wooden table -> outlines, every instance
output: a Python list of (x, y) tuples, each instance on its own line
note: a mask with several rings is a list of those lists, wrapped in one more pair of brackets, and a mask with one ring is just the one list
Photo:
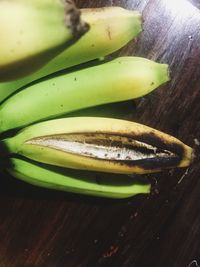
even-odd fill
[(143, 12), (144, 22), (144, 31), (136, 41), (130, 43), (114, 55), (135, 55), (170, 64), (172, 81), (152, 94), (134, 102), (131, 115), (134, 120), (148, 125), (173, 135), (195, 148), (197, 157), (192, 166), (188, 169), (168, 171), (148, 176), (152, 183), (154, 188), (149, 196), (139, 196), (124, 200), (111, 200), (90, 198), (37, 188), (16, 180), (5, 174), (1, 174), (0, 203), (0, 267), (98, 267), (102, 266), (119, 267), (194, 267), (200, 266), (200, 165), (199, 161), (200, 141), (200, 21), (199, 0), (129, 0), (125, 1), (109, 0), (96, 0), (84, 1), (75, 1), (81, 7), (96, 7), (116, 5)]

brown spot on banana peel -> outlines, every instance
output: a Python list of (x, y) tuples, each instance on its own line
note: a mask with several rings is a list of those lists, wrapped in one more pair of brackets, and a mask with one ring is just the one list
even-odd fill
[(115, 165), (127, 166), (127, 167), (132, 169), (132, 172), (146, 173), (162, 171), (163, 169), (188, 166), (192, 159), (192, 149), (176, 139), (170, 141), (155, 134), (154, 132), (142, 134), (125, 134), (101, 133), (97, 132), (95, 133), (82, 133), (64, 134), (38, 137), (26, 141), (25, 143), (33, 145), (38, 145), (42, 147), (48, 147), (52, 149), (59, 150), (65, 153), (78, 155), (78, 156), (86, 158), (88, 157), (94, 160), (109, 162)]

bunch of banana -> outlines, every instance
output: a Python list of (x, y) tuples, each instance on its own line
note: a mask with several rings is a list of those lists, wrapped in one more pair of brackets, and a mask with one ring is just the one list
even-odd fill
[[(164, 169), (187, 166), (191, 163), (194, 150), (177, 139), (159, 131), (143, 125), (129, 121), (102, 117), (94, 117), (90, 109), (90, 117), (83, 117), (84, 109), (101, 106), (110, 103), (115, 103), (141, 97), (149, 93), (170, 79), (167, 64), (160, 64), (144, 58), (134, 57), (121, 57), (108, 61), (100, 61), (83, 67), (79, 66), (76, 70), (57, 71), (107, 55), (123, 46), (141, 31), (141, 17), (139, 13), (116, 7), (111, 8), (82, 10), (82, 16), (91, 29), (74, 44), (67, 48), (39, 70), (23, 78), (8, 82), (0, 83), (1, 99), (5, 98), (12, 92), (17, 91), (6, 99), (0, 106), (0, 130), (1, 136), (0, 147), (2, 155), (10, 159), (6, 169), (14, 176), (35, 185), (77, 193), (116, 198), (123, 198), (143, 193), (150, 193), (150, 182), (143, 183), (141, 176), (139, 180), (130, 176), (162, 171)], [(46, 76), (54, 72), (55, 76)], [(46, 78), (37, 80), (42, 77)]]
[(88, 25), (80, 20), (80, 13), (71, 1), (49, 0), (16, 0), (12, 1), (8, 0), (0, 1), (0, 34), (1, 38), (0, 47), (0, 81), (8, 80), (27, 75), (35, 71), (63, 50), (64, 50), (67, 44), (78, 38), (88, 30)]
[[(136, 11), (127, 10), (120, 7), (105, 7), (103, 8), (81, 9), (81, 17), (90, 27), (89, 31), (84, 34), (81, 38), (72, 45), (64, 50), (45, 65), (36, 71), (24, 77), (12, 81), (2, 82), (0, 80), (0, 102), (18, 89), (34, 81), (53, 73), (94, 59), (101, 58), (117, 50), (122, 47), (142, 31), (141, 19), (141, 14)], [(49, 38), (55, 38), (54, 35), (50, 34)], [(55, 30), (56, 26), (51, 30)], [(22, 54), (23, 50), (21, 50)]]

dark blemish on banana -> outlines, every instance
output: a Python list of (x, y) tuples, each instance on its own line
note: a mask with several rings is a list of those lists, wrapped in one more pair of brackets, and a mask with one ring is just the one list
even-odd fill
[(93, 45), (92, 43), (91, 47), (95, 47), (94, 43)]
[(77, 81), (77, 78), (75, 76), (74, 81)]
[(54, 86), (55, 86), (55, 83), (51, 84)]
[(61, 104), (60, 107), (63, 107), (63, 104)]
[(181, 161), (179, 157), (176, 156), (169, 158), (156, 157), (158, 158), (149, 158), (138, 160), (130, 161), (132, 160), (121, 160), (123, 161), (118, 160), (112, 163), (119, 164), (122, 166), (133, 167), (138, 167), (143, 169), (144, 170), (149, 170), (156, 171), (158, 170), (170, 168), (177, 167)]
[(88, 156), (93, 157), (93, 153), (86, 151), (83, 152), (83, 153)]
[(106, 28), (106, 30), (110, 41), (112, 39), (111, 36), (111, 32), (109, 27)]
[(173, 153), (178, 156), (181, 161), (184, 157), (184, 150), (183, 145), (178, 143), (172, 142), (171, 143), (164, 140), (157, 136), (156, 135), (156, 134), (152, 132), (149, 134), (142, 134), (135, 137), (136, 140), (149, 144), (155, 147), (157, 147), (157, 149), (166, 150), (167, 150)]
[(154, 82), (152, 82), (151, 85), (154, 85)]

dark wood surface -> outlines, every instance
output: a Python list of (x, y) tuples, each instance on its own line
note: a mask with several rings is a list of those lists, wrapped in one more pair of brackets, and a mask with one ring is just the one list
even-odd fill
[(95, 0), (87, 1), (75, 1), (81, 7), (96, 7), (116, 5), (141, 11), (144, 18), (144, 30), (136, 42), (132, 42), (114, 55), (136, 55), (170, 64), (172, 81), (150, 95), (134, 102), (131, 116), (134, 120), (166, 132), (175, 136), (194, 148), (197, 156), (193, 164), (189, 169), (169, 171), (158, 174), (149, 175), (154, 189), (149, 196), (139, 196), (124, 200), (109, 200), (86, 197), (51, 191), (34, 187), (19, 181), (5, 174), (1, 174), (0, 201), (0, 267), (98, 267), (102, 266), (121, 267), (200, 267), (200, 165), (199, 161), (200, 141), (200, 23), (199, 0), (155, 0), (99, 1)]

